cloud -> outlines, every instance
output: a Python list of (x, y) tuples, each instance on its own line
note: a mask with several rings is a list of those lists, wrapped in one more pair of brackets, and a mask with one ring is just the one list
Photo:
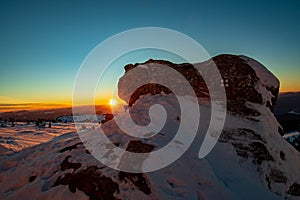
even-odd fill
[(29, 102), (25, 100), (21, 99), (14, 98), (5, 96), (0, 96), (0, 112), (9, 111), (15, 110), (14, 111), (21, 110), (25, 110), (42, 109), (51, 108), (66, 107), (71, 105), (59, 103), (43, 103)]
[(0, 96), (0, 104), (18, 104), (25, 103), (29, 103), (29, 102), (23, 99), (16, 98), (12, 97), (4, 96)]

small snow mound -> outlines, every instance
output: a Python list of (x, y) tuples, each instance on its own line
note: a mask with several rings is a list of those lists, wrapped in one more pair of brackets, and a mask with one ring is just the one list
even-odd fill
[(148, 66), (146, 65), (138, 65), (137, 67), (145, 69), (148, 69)]

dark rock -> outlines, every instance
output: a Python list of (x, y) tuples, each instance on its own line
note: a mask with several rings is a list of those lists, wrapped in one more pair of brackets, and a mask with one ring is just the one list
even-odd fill
[(144, 143), (140, 141), (136, 140), (132, 141), (130, 141), (126, 149), (126, 151), (137, 153), (148, 153), (152, 151), (155, 147), (154, 145)]
[(113, 114), (104, 114), (102, 115), (106, 118), (100, 122), (103, 124), (106, 123), (108, 121), (112, 120), (114, 116)]
[(220, 142), (229, 142), (230, 140), (237, 141), (242, 141), (246, 138), (252, 140), (263, 141), (262, 137), (260, 135), (249, 129), (245, 129), (239, 128), (241, 129), (224, 130), (221, 135), (220, 140)]
[(280, 151), (280, 157), (282, 160), (286, 160), (286, 156), (284, 152), (282, 151)]
[(232, 143), (233, 147), (234, 145), (235, 150), (240, 157), (246, 158), (246, 159), (250, 157), (251, 153), (249, 152), (251, 151), (250, 147), (241, 143)]
[(251, 144), (250, 142), (251, 152), (257, 164), (261, 164), (264, 161), (274, 161), (274, 158), (273, 158), (264, 144), (260, 142), (252, 142)]
[(289, 188), (288, 192), (287, 193), (292, 195), (295, 196), (300, 196), (300, 184), (295, 182), (295, 183), (292, 184)]
[(270, 191), (272, 188), (271, 187), (271, 183), (270, 178), (271, 177), (267, 176), (266, 175), (265, 180), (267, 183), (267, 185)]
[(91, 200), (102, 199), (118, 199), (114, 197), (114, 193), (119, 192), (119, 188), (117, 183), (114, 182), (111, 178), (103, 176), (99, 173), (96, 171), (97, 167), (92, 166), (84, 170), (83, 170), (75, 174), (69, 174), (71, 173), (66, 174), (63, 178), (59, 177), (55, 182), (52, 187), (55, 187), (59, 185), (67, 185), (69, 186), (69, 190), (73, 193), (75, 193), (77, 189), (84, 192), (85, 194), (89, 196)]
[(77, 149), (79, 145), (83, 145), (83, 143), (81, 142), (79, 142), (75, 144), (64, 148), (58, 151), (61, 153), (62, 153), (66, 151), (70, 151), (74, 149)]
[[(225, 87), (227, 99), (227, 107), (230, 112), (246, 116), (257, 116), (261, 113), (246, 105), (246, 102), (261, 104), (264, 104), (272, 110), (274, 105), (275, 105), (279, 90), (279, 85), (273, 86), (265, 86), (266, 90), (270, 92), (273, 97), (269, 99), (264, 99), (256, 87), (260, 81), (255, 71), (244, 59), (239, 56), (231, 55), (220, 55), (213, 58), (212, 59), (219, 70), (223, 80), (223, 83), (213, 83), (216, 84), (223, 84)], [(131, 94), (129, 88), (133, 88), (137, 81), (141, 79), (146, 81), (151, 78), (151, 77), (146, 70), (145, 73), (132, 72), (137, 74), (127, 75), (129, 71), (135, 68), (139, 65), (147, 65), (147, 66), (151, 72), (151, 66), (157, 65), (162, 65), (167, 66), (176, 70), (183, 75), (192, 87), (197, 97), (204, 98), (210, 98), (209, 91), (207, 86), (199, 72), (194, 67), (199, 66), (210, 67), (212, 64), (211, 60), (200, 63), (194, 65), (186, 63), (180, 64), (175, 64), (168, 61), (150, 59), (144, 63), (129, 64), (125, 66), (125, 75), (119, 79), (118, 88), (119, 96), (131, 106), (141, 95), (149, 94), (172, 93), (172, 91), (164, 86), (152, 83), (144, 85), (138, 88)], [(167, 80), (171, 80), (173, 84), (178, 85), (179, 94), (184, 96), (186, 89), (182, 88), (180, 80), (175, 80), (168, 76), (168, 74), (163, 69), (161, 73), (166, 73), (165, 76)], [(215, 81), (212, 76), (211, 81)]]
[(38, 176), (30, 176), (29, 178), (29, 182), (33, 182), (36, 178)]
[(130, 180), (139, 190), (143, 192), (147, 195), (151, 194), (151, 188), (148, 184), (146, 179), (142, 173), (129, 173), (120, 171), (118, 175), (119, 176), (119, 180), (125, 180), (126, 182), (126, 179)]
[(81, 163), (72, 163), (68, 161), (71, 156), (67, 156), (63, 161), (61, 164), (61, 170), (64, 171), (67, 169), (74, 169), (74, 171), (75, 171), (81, 167)]
[(252, 142), (248, 145), (241, 142), (233, 142), (232, 145), (234, 146), (237, 153), (240, 156), (247, 159), (248, 157), (252, 158), (253, 162), (259, 165), (261, 165), (263, 161), (274, 161), (274, 159), (269, 152), (265, 145), (261, 142)]
[(230, 100), (234, 100), (243, 102), (244, 101), (248, 101), (254, 103), (263, 103), (262, 97), (255, 88), (255, 85), (259, 80), (255, 72), (252, 67), (248, 65), (245, 61), (238, 56), (230, 55), (220, 55), (213, 58), (213, 60), (218, 68), (224, 81), (228, 80), (228, 86), (230, 87), (225, 87), (226, 91), (227, 98)]
[(272, 168), (271, 171), (270, 176), (269, 176), (272, 181), (276, 183), (285, 183), (287, 182), (287, 178), (282, 171), (278, 170), (279, 169)]
[(282, 137), (284, 134), (284, 132), (282, 127), (278, 126), (278, 132)]
[(124, 169), (125, 168), (129, 171), (142, 171), (142, 164), (144, 160), (148, 157), (147, 153), (151, 152), (155, 147), (154, 145), (144, 143), (140, 141), (135, 140), (129, 142), (126, 149), (127, 152), (140, 153), (140, 155), (139, 157), (132, 155), (130, 154), (132, 153), (124, 153), (119, 163), (119, 167)]

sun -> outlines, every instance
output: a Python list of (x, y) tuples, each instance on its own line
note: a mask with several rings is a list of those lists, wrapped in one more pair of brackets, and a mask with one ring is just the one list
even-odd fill
[(113, 106), (117, 105), (117, 101), (114, 99), (110, 99), (109, 102), (110, 105)]

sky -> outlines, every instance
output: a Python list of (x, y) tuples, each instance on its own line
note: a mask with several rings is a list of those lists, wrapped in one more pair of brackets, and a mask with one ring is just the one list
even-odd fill
[[(56, 0), (48, 1), (19, 1), (0, 1), (0, 110), (19, 104), (30, 106), (42, 103), (54, 106), (70, 104), (72, 100), (73, 84), (80, 66), (88, 54), (100, 43), (111, 36), (130, 29), (142, 27), (162, 27), (172, 29), (184, 33), (202, 45), (211, 56), (226, 53), (247, 55), (259, 61), (278, 77), (281, 82), (281, 92), (300, 91), (300, 54), (300, 1), (232, 1), (199, 1), (113, 1), (109, 2), (95, 1), (60, 1)], [(123, 59), (124, 62), (141, 62), (146, 61), (148, 57), (163, 58), (158, 52), (150, 52), (148, 56), (131, 56), (135, 59)], [(109, 97), (107, 91), (114, 90), (115, 84), (109, 84), (99, 97), (99, 103), (107, 102)], [(123, 74), (123, 63), (119, 61), (120, 65), (115, 74)]]

